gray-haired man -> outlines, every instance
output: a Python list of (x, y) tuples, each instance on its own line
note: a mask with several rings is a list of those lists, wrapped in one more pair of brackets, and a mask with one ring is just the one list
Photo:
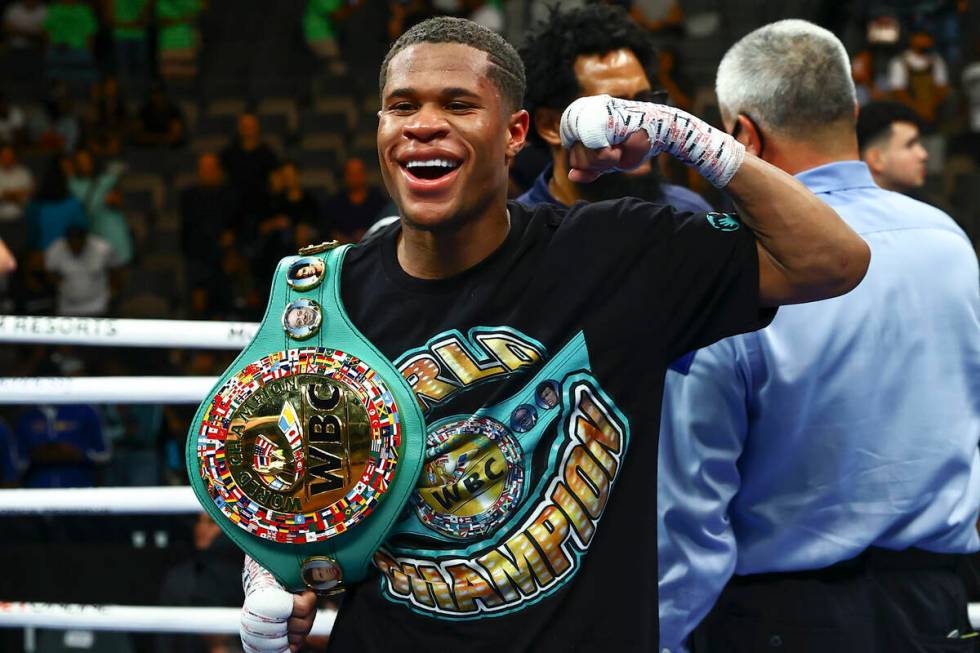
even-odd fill
[(954, 570), (965, 554), (980, 549), (976, 523), (980, 500), (980, 309), (977, 262), (968, 239), (947, 215), (929, 206), (876, 186), (866, 165), (859, 160), (855, 126), (856, 102), (847, 54), (834, 34), (804, 21), (792, 20), (766, 25), (737, 42), (721, 60), (716, 91), (726, 127), (753, 153), (794, 175), (842, 216), (872, 247), (872, 262), (862, 286), (847, 296), (814, 304), (784, 307), (767, 329), (721, 341), (698, 351), (688, 369), (668, 371), (663, 407), (658, 484), (661, 645), (683, 651), (685, 637), (718, 600), (694, 639), (697, 652), (745, 653), (773, 649), (804, 653), (888, 653), (973, 650), (964, 587)]

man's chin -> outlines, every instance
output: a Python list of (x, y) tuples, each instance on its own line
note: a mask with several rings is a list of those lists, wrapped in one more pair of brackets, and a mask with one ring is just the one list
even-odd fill
[(404, 225), (415, 230), (434, 233), (451, 231), (466, 221), (464, 217), (460, 215), (458, 211), (446, 206), (409, 206), (404, 207), (401, 212), (401, 217)]

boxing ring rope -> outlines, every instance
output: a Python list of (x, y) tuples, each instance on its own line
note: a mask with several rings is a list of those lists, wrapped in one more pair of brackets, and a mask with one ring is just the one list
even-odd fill
[(0, 378), (0, 404), (23, 404), (27, 403), (48, 404), (93, 403), (162, 404), (196, 404), (201, 402), (216, 382), (218, 377), (202, 376), (119, 376), (115, 377), (10, 377)]
[[(0, 628), (21, 628), (28, 627), (67, 630), (75, 629), (123, 632), (138, 632), (239, 635), (240, 608), (204, 608), (141, 606), (62, 604), (17, 602), (0, 602)], [(329, 636), (336, 617), (336, 609), (318, 610), (310, 635)]]
[(213, 349), (240, 350), (251, 340), (258, 328), (258, 323), (179, 320), (25, 316), (0, 315), (0, 343), (45, 344), (57, 345), (62, 344), (97, 346)]
[(0, 490), (0, 515), (65, 514), (130, 515), (194, 514), (203, 511), (190, 486), (164, 486), (160, 487), (102, 487), (96, 488), (10, 489)]

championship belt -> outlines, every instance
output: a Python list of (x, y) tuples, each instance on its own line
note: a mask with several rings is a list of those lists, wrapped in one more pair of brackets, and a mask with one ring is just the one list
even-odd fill
[(254, 338), (221, 377), (197, 411), (189, 431), (185, 455), (191, 484), (201, 505), (235, 543), (290, 590), (312, 589), (320, 593), (334, 593), (365, 577), (371, 556), (384, 540), (411, 495), (420, 474), (425, 448), (425, 423), (411, 389), (396, 368), (351, 324), (340, 298), (340, 274), (347, 247), (332, 242), (304, 248), (298, 257), (286, 257), (277, 267), (266, 313)]

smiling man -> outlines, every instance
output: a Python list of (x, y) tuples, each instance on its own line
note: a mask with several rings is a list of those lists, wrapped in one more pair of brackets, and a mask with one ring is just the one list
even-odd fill
[[(868, 249), (835, 213), (791, 177), (747, 154), (730, 136), (672, 108), (599, 96), (580, 99), (566, 110), (559, 129), (570, 156), (572, 181), (585, 183), (614, 168), (632, 168), (664, 150), (730, 191), (744, 211), (742, 217), (683, 213), (635, 200), (530, 208), (507, 202), (508, 166), (525, 142), (530, 118), (521, 108), (525, 75), (517, 52), (496, 34), (469, 21), (440, 18), (414, 26), (393, 45), (381, 68), (378, 149), (384, 180), (402, 219), (348, 253), (342, 275), (342, 296), (352, 322), (402, 371), (426, 417), (428, 452), (417, 487), (389, 538), (374, 556), (374, 577), (348, 589), (331, 637), (330, 651), (452, 650), (485, 651), (652, 650), (658, 643), (655, 497), (658, 424), (665, 367), (687, 350), (767, 324), (778, 304), (813, 300), (847, 292), (859, 282), (868, 265)], [(243, 640), (248, 650), (297, 650), (311, 625), (312, 593), (292, 597), (266, 589), (249, 596), (243, 615)], [(542, 383), (554, 389), (558, 402), (535, 402)], [(255, 587), (256, 568), (248, 566), (247, 583)]]

